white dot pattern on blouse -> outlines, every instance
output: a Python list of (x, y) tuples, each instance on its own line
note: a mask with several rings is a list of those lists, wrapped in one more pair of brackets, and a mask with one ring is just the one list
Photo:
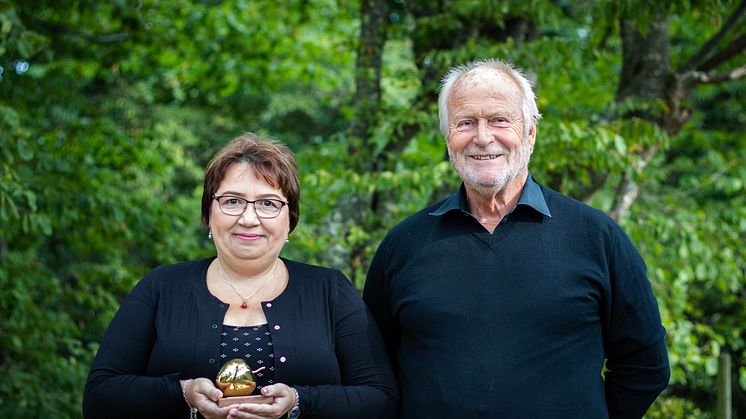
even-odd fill
[(257, 387), (252, 394), (258, 394), (262, 387), (274, 383), (274, 360), (273, 345), (269, 326), (266, 324), (254, 326), (237, 326), (223, 325), (220, 352), (221, 366), (231, 359), (242, 358), (253, 371), (263, 366), (265, 369), (254, 374), (257, 383)]

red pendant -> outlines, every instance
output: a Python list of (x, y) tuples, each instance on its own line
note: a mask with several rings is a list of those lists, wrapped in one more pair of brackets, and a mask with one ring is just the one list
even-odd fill
[(245, 302), (244, 302), (241, 304), (241, 308), (244, 309), (248, 308), (247, 307), (247, 303)]

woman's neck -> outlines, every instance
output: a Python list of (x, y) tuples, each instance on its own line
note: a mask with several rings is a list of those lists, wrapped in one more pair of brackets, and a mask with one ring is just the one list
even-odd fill
[(236, 283), (248, 283), (264, 279), (276, 273), (280, 262), (279, 258), (275, 257), (268, 261), (258, 260), (247, 261), (228, 257), (219, 254), (217, 257), (218, 266), (222, 271), (223, 274)]

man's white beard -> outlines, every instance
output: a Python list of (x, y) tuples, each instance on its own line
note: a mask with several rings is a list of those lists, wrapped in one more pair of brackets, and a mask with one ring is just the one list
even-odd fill
[[(530, 160), (531, 152), (528, 142), (528, 136), (522, 141), (520, 146), (511, 153), (503, 155), (507, 159), (506, 163), (496, 175), (489, 178), (480, 175), (478, 170), (467, 164), (467, 157), (464, 156), (471, 150), (464, 150), (455, 157), (461, 162), (454, 162), (454, 156), (449, 152), (449, 158), (453, 167), (457, 172), (464, 183), (476, 190), (488, 194), (492, 194), (504, 190), (510, 183), (523, 174), (527, 167)], [(487, 150), (479, 149), (479, 152), (483, 153)], [(501, 151), (495, 154), (503, 153)], [(488, 153), (492, 153), (491, 149)]]

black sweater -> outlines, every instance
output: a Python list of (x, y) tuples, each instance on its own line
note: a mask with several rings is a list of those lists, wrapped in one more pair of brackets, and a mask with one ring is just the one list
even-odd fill
[[(383, 240), (372, 262), (363, 297), (378, 321), (399, 380), (402, 418), (640, 418), (666, 385), (670, 374), (658, 307), (646, 275), (646, 266), (627, 236), (606, 214), (541, 186), (539, 198), (547, 204), (551, 217), (522, 204), (491, 235), (467, 212), (462, 189), (449, 198), (420, 211), (396, 226)], [(602, 381), (602, 368), (606, 357), (608, 370)]]
[[(188, 417), (187, 406), (182, 396), (179, 379), (203, 377), (214, 379), (221, 365), (220, 358), (221, 327), (228, 305), (210, 294), (206, 285), (206, 272), (212, 258), (199, 261), (159, 267), (143, 278), (125, 299), (106, 332), (90, 372), (84, 394), (83, 413), (86, 418), (145, 417), (149, 418)], [(299, 392), (302, 418), (377, 418), (394, 416), (397, 402), (397, 389), (378, 330), (358, 294), (341, 272), (284, 260), (289, 272), (288, 287), (275, 300), (262, 303), (272, 335), (275, 365), (275, 381), (294, 386)]]

